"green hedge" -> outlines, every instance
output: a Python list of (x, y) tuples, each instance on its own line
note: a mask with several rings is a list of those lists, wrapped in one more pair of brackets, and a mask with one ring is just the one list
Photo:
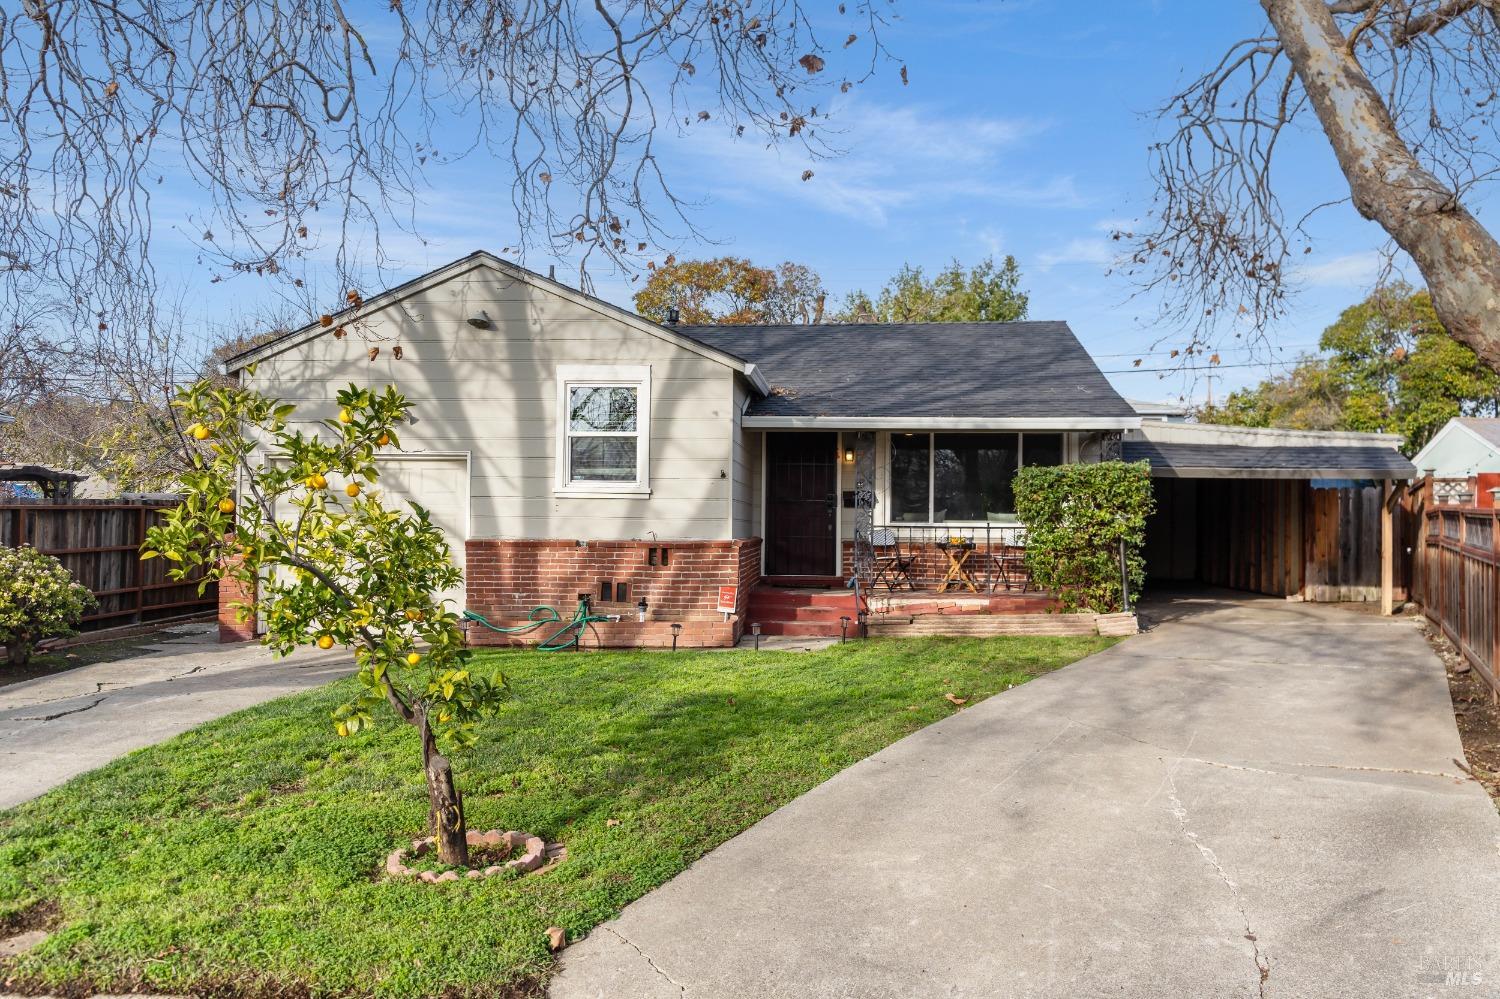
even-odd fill
[(1056, 595), (1066, 610), (1121, 611), (1120, 542), (1125, 541), (1132, 601), (1138, 596), (1146, 574), (1143, 555), (1146, 519), (1155, 507), (1148, 463), (1104, 462), (1100, 463), (1024, 467), (1015, 479), (1016, 510), (1027, 531), (1026, 559), (1031, 578), (1038, 587)]

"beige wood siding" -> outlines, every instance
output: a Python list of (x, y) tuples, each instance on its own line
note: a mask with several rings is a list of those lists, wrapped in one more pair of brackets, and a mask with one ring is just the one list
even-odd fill
[(733, 409), (734, 417), (731, 517), (733, 536), (739, 539), (760, 536), (760, 476), (762, 432), (744, 429), (741, 423), (743, 410), (749, 398), (749, 391), (737, 379), (734, 385)]
[[(740, 376), (728, 365), (631, 326), (608, 314), (481, 265), (380, 309), (342, 341), (325, 334), (260, 362), (250, 381), (258, 389), (299, 405), (298, 418), (310, 422), (332, 416), (336, 391), (348, 385), (396, 385), (414, 404), (418, 423), (400, 434), (404, 451), (468, 452), (471, 472), (471, 538), (681, 539), (724, 540), (731, 536), (737, 432), (733, 406)], [(649, 496), (573, 497), (555, 495), (557, 438), (556, 368), (560, 365), (650, 365), (651, 384)], [(491, 329), (473, 328), (465, 319), (482, 309), (490, 316)], [(371, 347), (381, 348), (374, 362), (366, 356)], [(400, 344), (404, 357), (396, 361), (392, 348)]]

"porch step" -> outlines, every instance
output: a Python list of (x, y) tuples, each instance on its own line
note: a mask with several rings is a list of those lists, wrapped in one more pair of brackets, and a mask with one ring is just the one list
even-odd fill
[(780, 635), (800, 637), (838, 637), (841, 632), (840, 617), (851, 617), (851, 630), (854, 624), (855, 608), (853, 591), (845, 589), (792, 589), (761, 585), (750, 592), (745, 619), (746, 624), (761, 624), (762, 635)]
[[(830, 621), (760, 621), (762, 636), (823, 637), (839, 637), (841, 633), (841, 623), (836, 620)], [(857, 626), (852, 619), (849, 626), (849, 636), (857, 637)]]
[(749, 598), (751, 607), (778, 608), (808, 607), (845, 608), (852, 608), (854, 604), (854, 592), (848, 589), (800, 590), (761, 587), (752, 591)]

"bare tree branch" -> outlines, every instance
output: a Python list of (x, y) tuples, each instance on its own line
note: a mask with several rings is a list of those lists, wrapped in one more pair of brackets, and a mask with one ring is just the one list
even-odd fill
[(1288, 226), (1274, 180), (1278, 139), (1310, 111), (1333, 147), (1358, 212), (1378, 222), (1421, 269), (1445, 326), (1492, 364), (1500, 364), (1497, 304), (1500, 300), (1500, 247), (1463, 205), (1500, 172), (1500, 134), (1495, 128), (1494, 107), (1500, 86), (1500, 6), (1491, 0), (1264, 0), (1270, 31), (1233, 44), (1217, 64), (1173, 97), (1160, 113), (1172, 130), (1152, 151), (1158, 201), (1139, 231), (1115, 234), (1127, 247), (1127, 268), (1141, 287), (1162, 292), (1162, 318), (1192, 333), (1185, 356), (1211, 348), (1227, 327), (1254, 340), (1287, 312), (1293, 254), (1311, 252), (1305, 217)]

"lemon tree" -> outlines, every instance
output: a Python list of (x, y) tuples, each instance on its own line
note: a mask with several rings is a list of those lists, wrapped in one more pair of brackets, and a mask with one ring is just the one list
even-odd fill
[(504, 695), (504, 683), (472, 676), (458, 616), (434, 596), (462, 581), (443, 534), (418, 504), (405, 511), (386, 507), (378, 485), (377, 455), (400, 447), (398, 429), (407, 423), (411, 404), (391, 385), (377, 391), (352, 385), (337, 393), (337, 417), (293, 430), (294, 407), (247, 388), (216, 386), (204, 380), (180, 391), (173, 404), (189, 425), (186, 434), (197, 442), (191, 468), (181, 476), (186, 498), (149, 532), (142, 556), (169, 559), (174, 579), (203, 568), (206, 580), (232, 579), (256, 600), (236, 608), (242, 622), (257, 614), (266, 628), (262, 641), (280, 656), (302, 646), (351, 648), (358, 668), (359, 694), (332, 712), (331, 723), (341, 736), (353, 736), (388, 709), (420, 732), (431, 828), (443, 863), (467, 865), (464, 812), (448, 755), (473, 744), (477, 722), (496, 707)]

